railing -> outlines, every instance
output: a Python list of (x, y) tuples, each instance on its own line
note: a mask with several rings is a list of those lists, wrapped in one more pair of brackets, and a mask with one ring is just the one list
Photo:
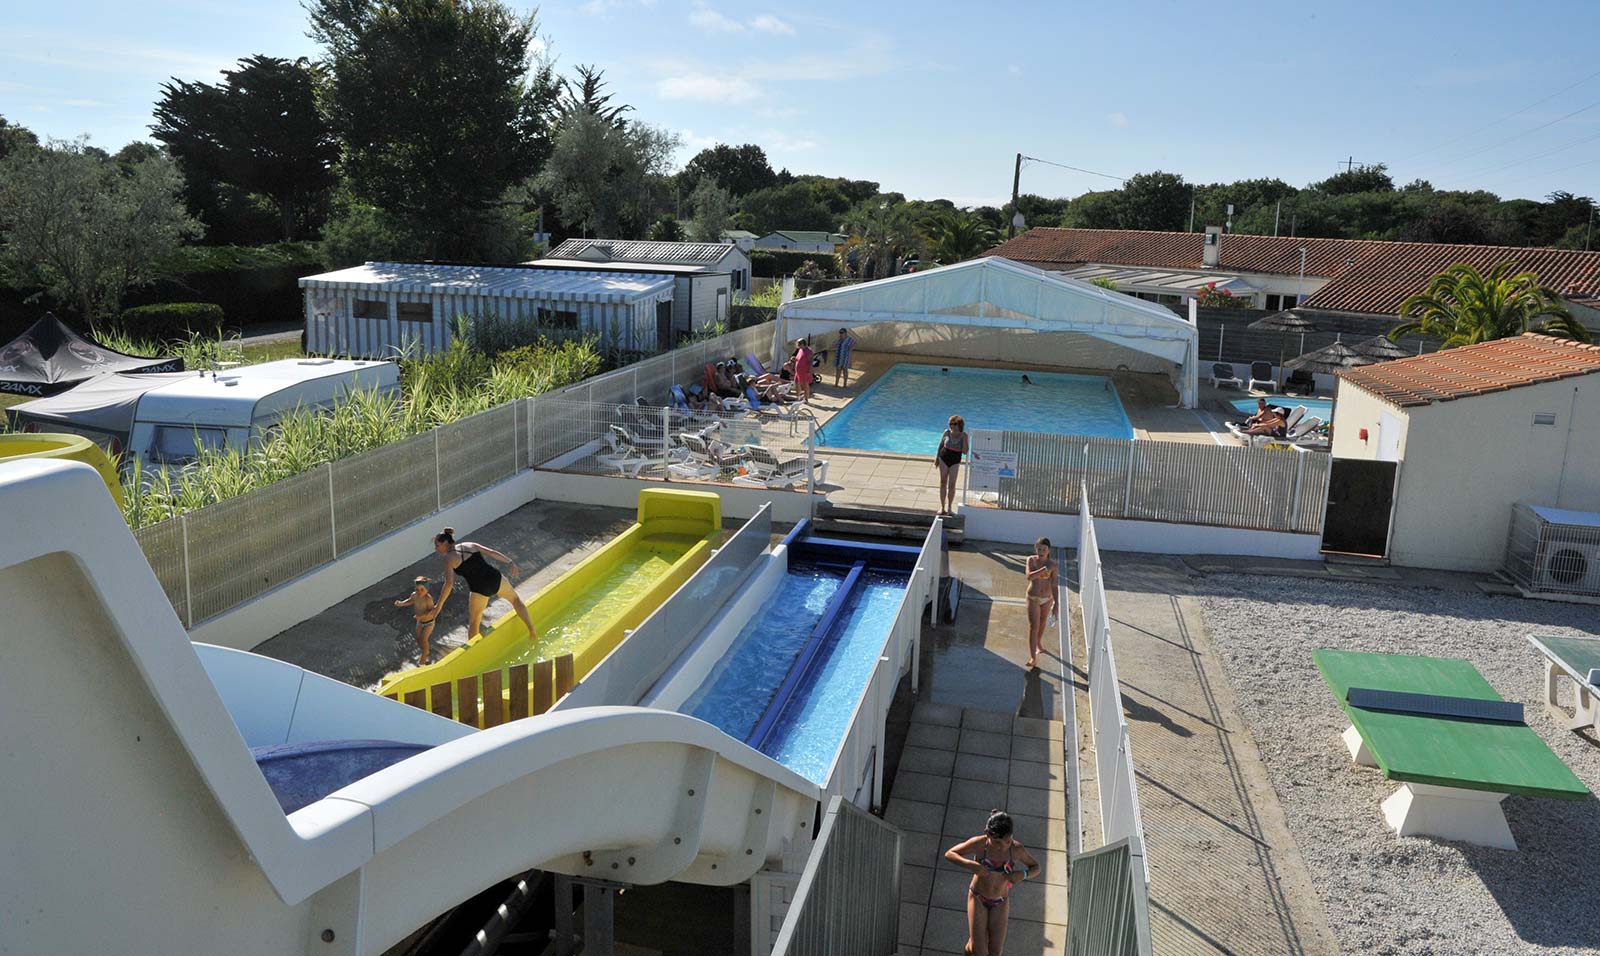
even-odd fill
[(772, 956), (889, 956), (897, 949), (902, 848), (900, 831), (836, 795), (831, 798), (824, 821), (772, 950)]
[[(693, 381), (707, 358), (765, 352), (760, 343), (770, 344), (771, 325), (735, 332), (676, 350), (549, 396), (515, 400), (461, 420), (355, 456), (332, 462), (260, 489), (135, 530), (134, 534), (186, 629), (225, 612), (555, 456), (601, 438), (610, 420), (624, 421), (616, 405), (597, 405), (585, 420), (577, 405), (558, 396), (627, 396), (618, 406), (646, 387), (664, 397), (674, 375)], [(815, 426), (798, 413), (730, 416), (727, 434), (739, 444), (768, 442), (777, 447), (808, 441)], [(652, 413), (673, 420), (662, 408)]]
[(444, 681), (401, 694), (388, 694), (384, 696), (479, 729), (486, 729), (508, 722), (548, 712), (574, 688), (574, 659), (570, 653), (555, 658), (497, 669), (451, 681)]
[(1121, 840), (1071, 858), (1068, 879), (1067, 952), (1073, 956), (1151, 956), (1153, 945), (1149, 928), (1148, 895), (1138, 861), (1131, 852), (1131, 841)]
[(1322, 528), (1331, 463), (1330, 455), (1302, 450), (1158, 441), (1093, 438), (1007, 431), (1000, 433), (1000, 451), (1017, 453), (1016, 476), (998, 479), (998, 505), (1007, 509), (1069, 514), (1078, 513), (1082, 500), (1103, 517), (1210, 525), (1243, 529), (1319, 534)]
[(1110, 633), (1109, 619), (1093, 516), (1086, 508), (1081, 515), (1079, 542), (1079, 590), (1087, 652), (1092, 741), (1094, 747), (1103, 845), (1125, 839), (1129, 841), (1129, 850), (1143, 874), (1144, 884), (1148, 887), (1148, 865), (1134, 769)]
[(879, 657), (858, 700), (848, 730), (836, 753), (827, 778), (826, 793), (839, 795), (859, 806), (870, 777), (870, 807), (882, 807), (882, 798), (886, 717), (902, 675), (911, 670), (913, 692), (917, 687), (923, 609), (937, 584), (943, 536), (942, 519), (936, 517), (925, 540)]
[(668, 405), (670, 385), (697, 382), (701, 379), (705, 364), (730, 358), (743, 359), (748, 353), (763, 357), (770, 354), (774, 326), (770, 322), (736, 330), (714, 338), (688, 344), (557, 391), (551, 395), (562, 400), (616, 404), (631, 404), (638, 396), (653, 405)]

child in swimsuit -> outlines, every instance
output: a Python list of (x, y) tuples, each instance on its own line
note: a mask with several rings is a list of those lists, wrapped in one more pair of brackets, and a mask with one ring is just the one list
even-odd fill
[(1005, 811), (993, 810), (986, 824), (985, 833), (962, 842), (944, 853), (945, 860), (973, 873), (968, 899), (969, 941), (964, 951), (973, 956), (1002, 956), (1006, 932), (1009, 893), (1012, 886), (1034, 874), (1041, 867), (1027, 850), (1013, 838), (1013, 821)]
[(1049, 539), (1041, 537), (1036, 541), (1033, 554), (1028, 557), (1025, 564), (1025, 576), (1027, 580), (1027, 609), (1029, 624), (1029, 645), (1030, 655), (1027, 662), (1028, 668), (1033, 668), (1041, 649), (1048, 621), (1056, 615), (1058, 610), (1059, 590), (1057, 583), (1055, 564), (1051, 556), (1052, 547)]
[(394, 601), (396, 607), (412, 607), (414, 616), (415, 634), (419, 649), (419, 664), (426, 665), (430, 662), (430, 638), (435, 626), (435, 603), (428, 589), (429, 579), (425, 576), (418, 576), (414, 582), (414, 591), (407, 599)]

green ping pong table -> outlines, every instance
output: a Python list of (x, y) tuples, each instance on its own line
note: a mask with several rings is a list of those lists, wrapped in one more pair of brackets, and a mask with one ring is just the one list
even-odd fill
[[(1546, 702), (1549, 709), (1565, 729), (1575, 731), (1591, 727), (1600, 735), (1600, 678), (1591, 679), (1591, 675), (1600, 670), (1600, 639), (1579, 637), (1529, 636), (1528, 641), (1546, 657)], [(1562, 678), (1570, 679), (1575, 685), (1573, 712), (1569, 715), (1558, 701), (1558, 685)]]
[(1387, 822), (1400, 836), (1432, 836), (1513, 850), (1517, 847), (1499, 804), (1509, 794), (1566, 799), (1585, 799), (1589, 790), (1527, 724), (1362, 708), (1350, 705), (1345, 698), (1352, 687), (1488, 701), (1502, 699), (1468, 660), (1322, 650), (1313, 653), (1313, 659), (1351, 722), (1343, 737), (1357, 763), (1378, 768), (1386, 777), (1403, 785), (1381, 805)]

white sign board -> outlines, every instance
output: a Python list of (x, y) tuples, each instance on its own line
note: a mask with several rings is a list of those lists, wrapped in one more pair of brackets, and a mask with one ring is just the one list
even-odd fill
[(1019, 457), (1016, 452), (1000, 451), (1001, 431), (974, 429), (970, 431), (971, 438), (970, 453), (968, 465), (967, 487), (970, 492), (999, 492), (999, 478), (1004, 477), (1016, 477)]

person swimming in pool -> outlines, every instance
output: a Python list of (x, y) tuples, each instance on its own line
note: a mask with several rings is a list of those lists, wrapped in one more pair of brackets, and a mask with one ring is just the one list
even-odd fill
[(990, 814), (983, 833), (948, 849), (943, 855), (947, 861), (972, 873), (968, 902), (969, 939), (964, 952), (973, 956), (1002, 956), (1007, 928), (1008, 900), (1011, 888), (1042, 869), (1036, 859), (1013, 836), (1013, 821), (1005, 811), (996, 809)]
[(1031, 379), (1028, 374), (1021, 374), (1021, 384), (1026, 385), (1032, 385), (1033, 383)]
[(1048, 621), (1058, 613), (1059, 589), (1057, 583), (1055, 563), (1051, 556), (1052, 546), (1048, 538), (1042, 537), (1036, 540), (1033, 554), (1028, 557), (1025, 564), (1027, 610), (1029, 625), (1029, 656), (1026, 667), (1032, 669), (1041, 650)]

